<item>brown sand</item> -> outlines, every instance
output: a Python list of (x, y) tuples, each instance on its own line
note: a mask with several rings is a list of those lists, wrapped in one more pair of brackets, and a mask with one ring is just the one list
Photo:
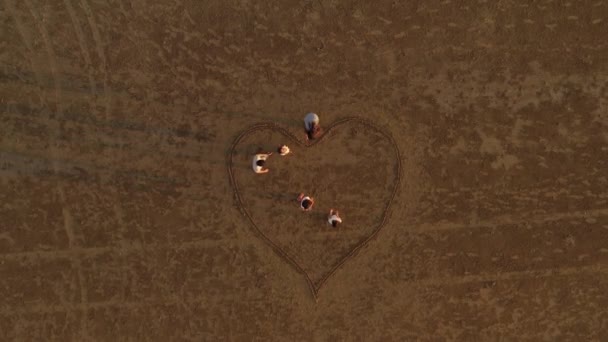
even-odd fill
[[(608, 339), (608, 2), (414, 1), (304, 1), (258, 2), (236, 1), (182, 1), (2, 0), (0, 12), (0, 340), (440, 340), (544, 340), (600, 341)], [(310, 110), (318, 113), (324, 126), (349, 116), (364, 117), (395, 138), (403, 166), (398, 176), (389, 143), (353, 124), (339, 127), (319, 145), (307, 149), (286, 141), (295, 152), (289, 157), (271, 156), (268, 175), (253, 175), (248, 154), (258, 148), (273, 148), (284, 140), (276, 131), (257, 131), (236, 146), (235, 175), (243, 200), (255, 221), (317, 281), (378, 224), (396, 177), (401, 179), (385, 225), (376, 238), (324, 283), (315, 301), (303, 276), (264, 242), (238, 208), (226, 164), (235, 138), (254, 123), (273, 122), (302, 137), (303, 115)], [(342, 230), (332, 231), (323, 219), (331, 206), (340, 208), (345, 220)], [(312, 213), (300, 213), (293, 196), (308, 191), (318, 200)]]

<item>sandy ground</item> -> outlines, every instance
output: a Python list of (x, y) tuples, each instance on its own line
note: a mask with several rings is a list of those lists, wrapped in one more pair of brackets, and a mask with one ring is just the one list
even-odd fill
[[(2, 0), (0, 10), (0, 340), (367, 340), (432, 340), (603, 341), (608, 335), (608, 1), (511, 1), (189, 1)], [(226, 165), (234, 138), (253, 124), (270, 120), (301, 136), (305, 112), (318, 112), (323, 126), (352, 115), (366, 118), (394, 137), (402, 165), (400, 175), (394, 172), (397, 160), (387, 141), (353, 124), (339, 127), (319, 145), (308, 149), (293, 145), (293, 156), (271, 156), (268, 175), (253, 175), (248, 154), (260, 147), (271, 149), (285, 138), (273, 131), (258, 131), (237, 145), (234, 162), (241, 197), (257, 224), (317, 280), (377, 225), (396, 178), (401, 179), (386, 223), (379, 235), (332, 276), (313, 299), (304, 277), (260, 239), (238, 206)], [(313, 213), (300, 213), (293, 197), (303, 190), (318, 199)], [(331, 230), (324, 221), (325, 211), (336, 205), (346, 220), (341, 230)]]

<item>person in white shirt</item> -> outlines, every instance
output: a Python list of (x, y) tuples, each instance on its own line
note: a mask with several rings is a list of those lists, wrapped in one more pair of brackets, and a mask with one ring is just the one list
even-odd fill
[(335, 228), (340, 224), (342, 223), (342, 219), (339, 217), (339, 213), (337, 210), (331, 209), (330, 210), (328, 217), (328, 223), (334, 227)]
[(290, 153), (290, 150), (288, 146), (286, 145), (282, 145), (278, 148), (277, 152), (282, 156), (285, 156)]
[(314, 204), (314, 200), (312, 197), (304, 195), (304, 193), (300, 193), (300, 194), (297, 199), (297, 200), (300, 204), (300, 208), (304, 211), (310, 211), (312, 208)]
[(269, 169), (264, 167), (266, 159), (271, 155), (272, 155), (272, 152), (268, 153), (260, 153), (255, 155), (253, 159), (253, 164), (252, 164), (254, 172), (259, 174), (261, 173), (265, 173), (269, 172)]
[(317, 114), (310, 112), (305, 116), (304, 121), (305, 129), (307, 133), (307, 139), (314, 139), (318, 137), (321, 133), (322, 132), (321, 128), (319, 124), (319, 118)]

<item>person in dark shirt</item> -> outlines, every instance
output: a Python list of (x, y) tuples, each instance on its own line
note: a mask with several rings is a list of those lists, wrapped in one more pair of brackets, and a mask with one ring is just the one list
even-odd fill
[(305, 129), (307, 133), (307, 139), (310, 140), (318, 138), (321, 134), (322, 130), (319, 124), (319, 118), (317, 114), (311, 112), (306, 115), (304, 119)]

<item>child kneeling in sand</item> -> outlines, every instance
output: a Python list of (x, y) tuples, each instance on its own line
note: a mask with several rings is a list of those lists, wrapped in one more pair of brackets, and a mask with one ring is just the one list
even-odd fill
[(342, 223), (342, 219), (339, 217), (339, 213), (337, 210), (331, 209), (330, 210), (328, 217), (328, 223), (334, 227), (335, 229), (338, 225), (338, 224)]
[(314, 200), (313, 198), (309, 196), (305, 196), (304, 193), (300, 193), (300, 194), (297, 199), (297, 200), (300, 204), (301, 209), (304, 211), (310, 211), (312, 208), (314, 204)]
[(290, 153), (290, 150), (288, 146), (286, 145), (282, 145), (278, 148), (277, 152), (282, 156), (284, 156)]
[(272, 152), (268, 153), (259, 153), (254, 156), (253, 161), (253, 168), (254, 172), (260, 174), (269, 172), (269, 169), (264, 167), (266, 159), (271, 155), (272, 155)]

